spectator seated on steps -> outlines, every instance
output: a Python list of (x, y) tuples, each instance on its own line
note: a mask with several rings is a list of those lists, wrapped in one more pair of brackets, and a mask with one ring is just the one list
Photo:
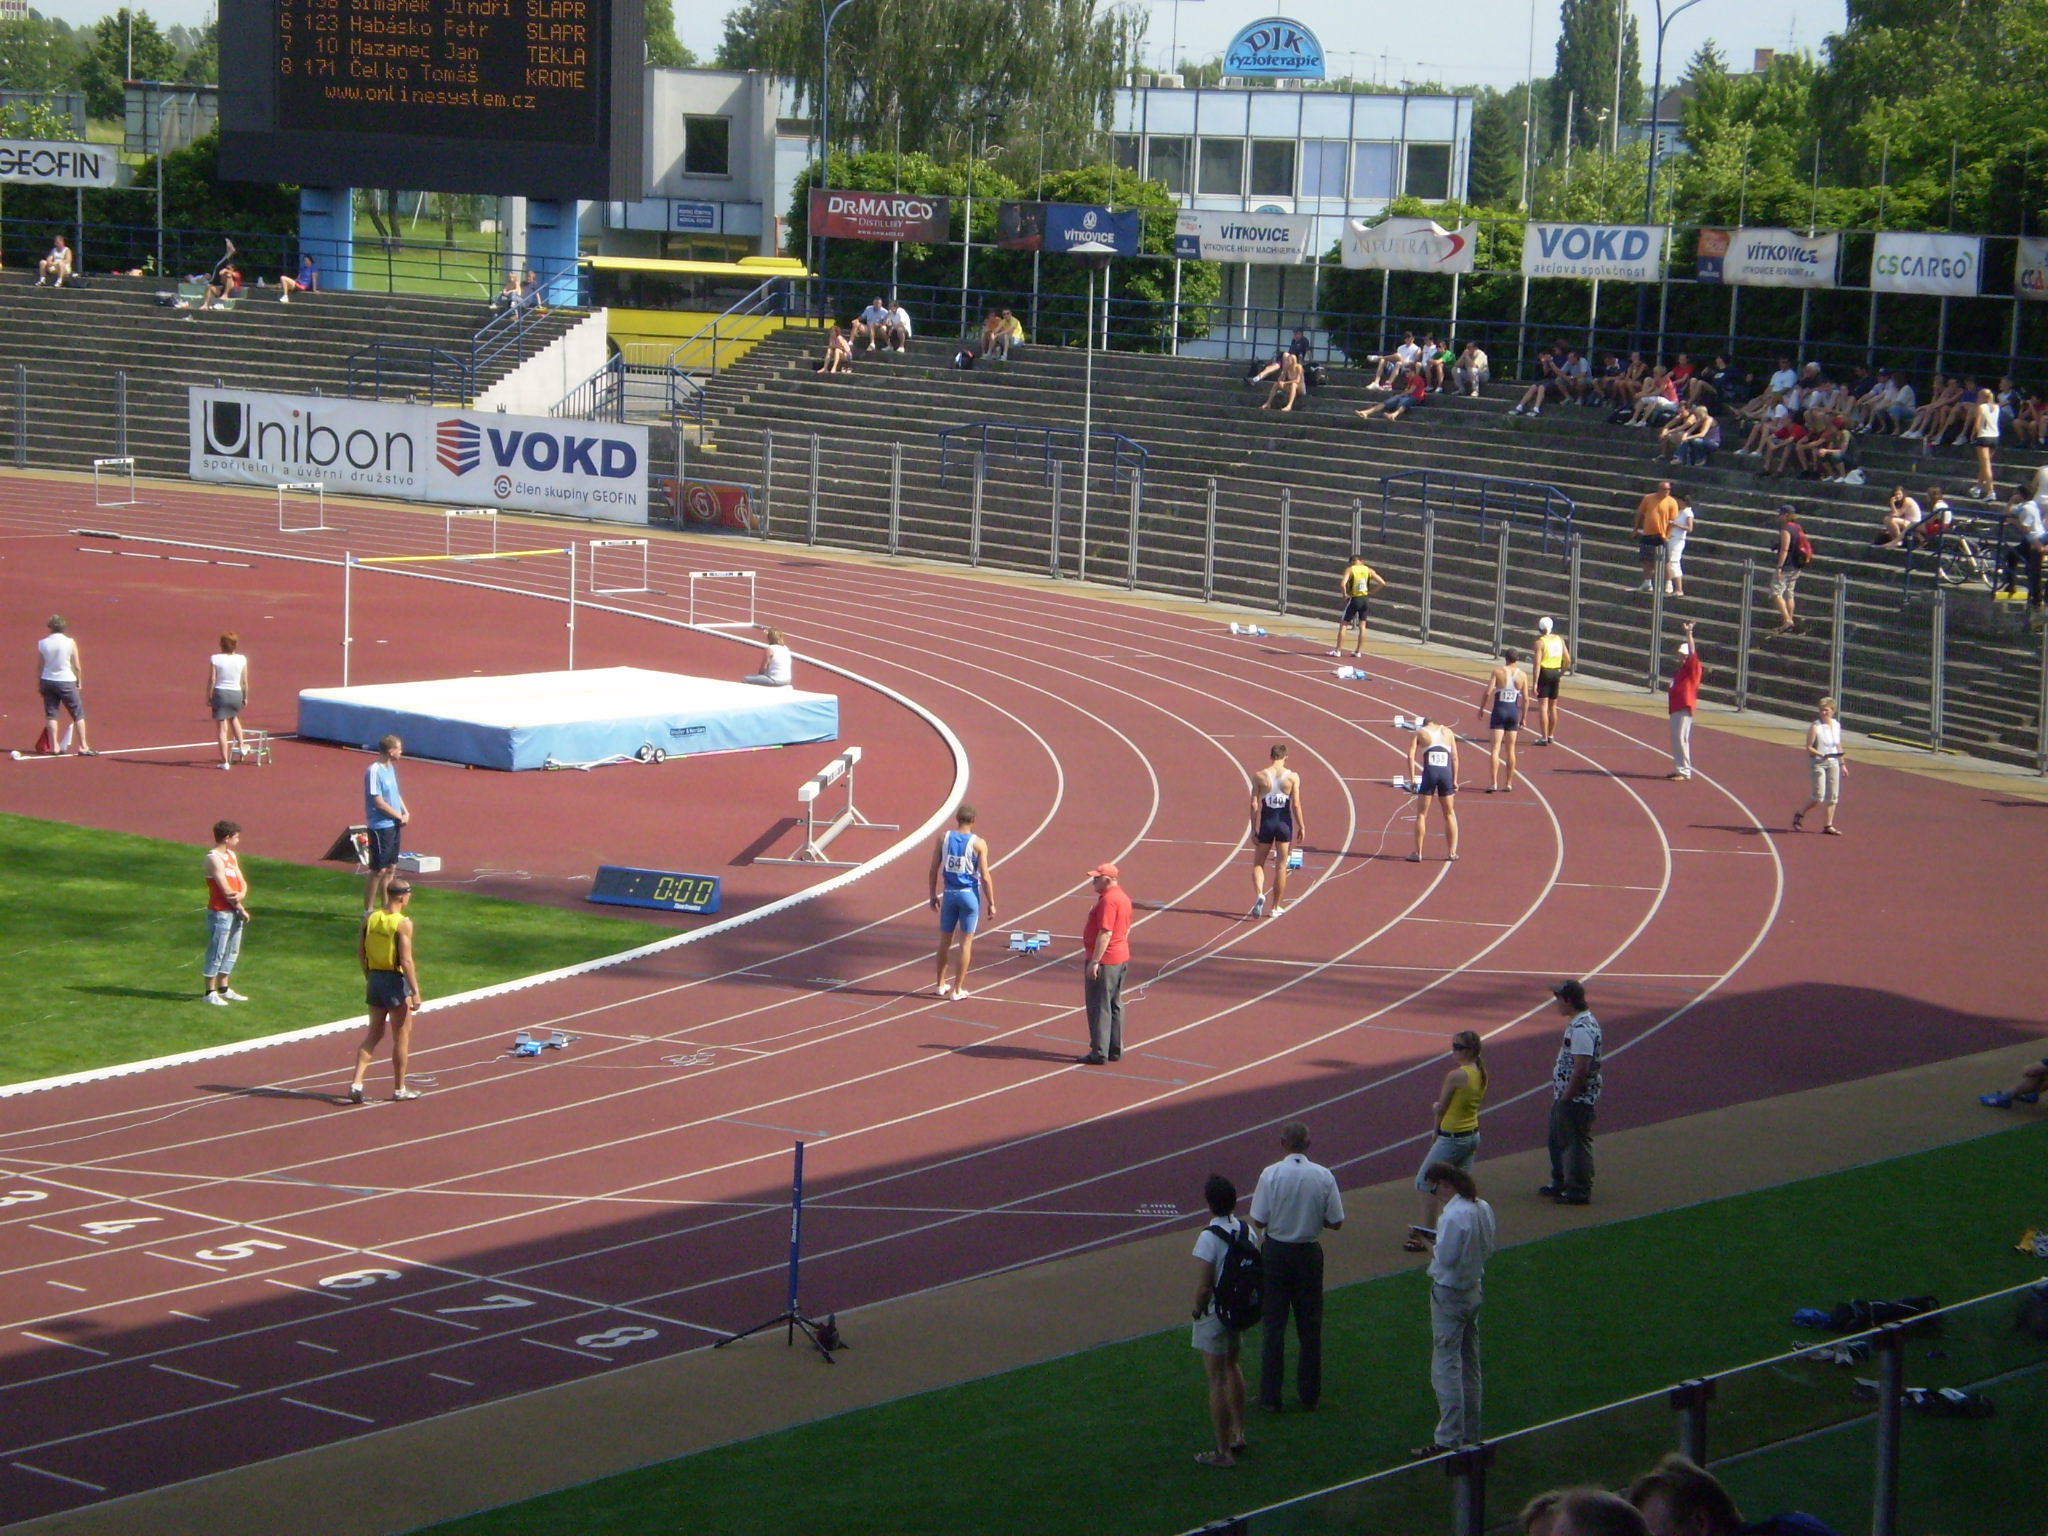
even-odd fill
[(490, 308), (497, 313), (504, 313), (519, 305), (522, 291), (520, 274), (507, 271), (501, 291), (492, 302)]
[(890, 311), (879, 294), (859, 314), (852, 327), (851, 341), (856, 345), (865, 340), (867, 351), (872, 352), (880, 345), (886, 345), (886, 334)]
[(889, 345), (898, 354), (906, 353), (908, 340), (913, 336), (913, 325), (908, 311), (899, 300), (892, 303), (885, 333)]
[(985, 315), (981, 328), (979, 345), (983, 355), (993, 360), (1004, 356), (1007, 350), (1007, 328), (999, 311), (991, 310)]
[(1284, 411), (1293, 410), (1305, 387), (1305, 369), (1301, 358), (1290, 350), (1281, 353), (1274, 363), (1274, 375), (1266, 398), (1261, 404), (1261, 409), (1271, 407), (1277, 397), (1283, 399), (1280, 409)]
[(74, 279), (74, 254), (69, 247), (65, 235), (59, 234), (53, 237), (53, 244), (47, 255), (38, 262), (36, 286), (63, 287)]
[(1453, 378), (1456, 391), (1471, 398), (1477, 398), (1483, 385), (1489, 381), (1489, 362), (1486, 352), (1475, 342), (1468, 342), (1458, 354), (1453, 370)]
[(1527, 387), (1511, 411), (1511, 415), (1540, 415), (1545, 399), (1563, 401), (1576, 398), (1588, 385), (1589, 372), (1582, 357), (1576, 350), (1567, 350), (1561, 359), (1547, 354), (1541, 357), (1542, 376)]
[(1423, 373), (1418, 368), (1407, 375), (1403, 391), (1373, 406), (1361, 409), (1356, 412), (1360, 419), (1369, 421), (1377, 415), (1388, 421), (1396, 420), (1408, 411), (1428, 404), (1430, 391)]
[(1679, 390), (1670, 370), (1659, 363), (1654, 369), (1649, 380), (1638, 396), (1630, 415), (1627, 426), (1644, 428), (1658, 425), (1678, 411)]
[(846, 328), (835, 324), (830, 329), (820, 362), (815, 366), (818, 371), (828, 374), (851, 371), (852, 342)]
[(309, 254), (302, 254), (297, 275), (281, 275), (279, 282), (279, 303), (289, 303), (294, 292), (311, 293), (319, 291), (319, 274), (313, 257)]

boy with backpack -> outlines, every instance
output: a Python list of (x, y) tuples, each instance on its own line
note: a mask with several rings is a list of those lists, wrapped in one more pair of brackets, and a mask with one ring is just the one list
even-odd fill
[(1772, 633), (1785, 634), (1797, 632), (1799, 627), (1795, 612), (1796, 584), (1800, 574), (1813, 560), (1813, 546), (1797, 519), (1797, 508), (1789, 503), (1779, 507), (1780, 531), (1771, 588), (1772, 596), (1780, 615), (1780, 626)]
[(1193, 1346), (1203, 1357), (1216, 1448), (1196, 1455), (1195, 1460), (1203, 1466), (1229, 1468), (1245, 1446), (1244, 1421), (1246, 1390), (1239, 1359), (1242, 1333), (1259, 1322), (1262, 1307), (1263, 1259), (1248, 1224), (1233, 1214), (1238, 1197), (1233, 1181), (1219, 1174), (1210, 1176), (1203, 1188), (1211, 1219), (1192, 1249), (1198, 1276), (1193, 1305)]

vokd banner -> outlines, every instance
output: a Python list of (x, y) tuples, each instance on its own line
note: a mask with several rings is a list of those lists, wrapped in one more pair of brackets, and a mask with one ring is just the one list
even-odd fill
[(189, 392), (189, 472), (193, 479), (264, 486), (317, 481), (336, 491), (420, 501), (563, 513), (618, 522), (648, 522), (647, 437), (646, 427), (443, 410), (432, 407), (194, 387)]
[(1341, 249), (1343, 266), (1353, 269), (1469, 274), (1475, 270), (1477, 225), (1466, 225), (1453, 232), (1426, 218), (1400, 217), (1369, 225), (1359, 220), (1348, 221)]
[(0, 183), (86, 187), (112, 187), (118, 182), (119, 158), (112, 146), (65, 142), (0, 140)]
[(1880, 233), (1876, 234), (1870, 286), (1876, 291), (1973, 297), (1978, 293), (1982, 246), (1981, 237), (1923, 233)]
[(1666, 231), (1663, 226), (1619, 226), (1532, 222), (1525, 226), (1521, 268), (1528, 276), (1646, 282), (1658, 281), (1662, 274)]
[(813, 235), (844, 239), (942, 245), (949, 237), (949, 198), (939, 196), (812, 188), (810, 195), (810, 230)]
[(1299, 264), (1305, 260), (1313, 221), (1308, 215), (1206, 212), (1185, 210), (1176, 215), (1175, 257), (1183, 259), (1255, 264)]
[(1702, 228), (1697, 245), (1697, 280), (1748, 286), (1827, 289), (1837, 286), (1840, 240), (1839, 232), (1803, 234), (1785, 228), (1757, 227), (1753, 228)]

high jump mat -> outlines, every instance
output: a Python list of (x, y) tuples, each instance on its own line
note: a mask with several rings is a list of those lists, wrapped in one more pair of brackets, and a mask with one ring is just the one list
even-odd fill
[(500, 770), (522, 770), (593, 763), (639, 754), (645, 747), (676, 755), (836, 740), (839, 714), (838, 696), (628, 667), (618, 667), (303, 690), (299, 696), (299, 737), (373, 749), (386, 733), (403, 737), (407, 755)]

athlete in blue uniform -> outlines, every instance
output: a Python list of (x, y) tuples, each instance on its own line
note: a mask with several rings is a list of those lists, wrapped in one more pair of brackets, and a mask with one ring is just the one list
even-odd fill
[(1480, 699), (1479, 712), (1487, 716), (1491, 739), (1491, 773), (1487, 794), (1513, 790), (1517, 761), (1517, 746), (1528, 685), (1527, 675), (1521, 666), (1519, 652), (1513, 648), (1504, 649), (1502, 662), (1493, 667)]
[(1257, 918), (1266, 914), (1265, 866), (1269, 856), (1274, 862), (1273, 917), (1283, 913), (1287, 871), (1292, 845), (1306, 833), (1301, 803), (1299, 776), (1286, 766), (1287, 745), (1275, 744), (1269, 752), (1269, 764), (1252, 776), (1251, 818), (1255, 841), (1254, 877), (1256, 897), (1249, 916)]
[(1408, 862), (1421, 862), (1429, 807), (1433, 802), (1440, 808), (1451, 861), (1457, 861), (1459, 837), (1455, 808), (1458, 767), (1457, 739), (1449, 727), (1425, 718), (1419, 721), (1409, 752), (1409, 777), (1418, 795), (1414, 850), (1407, 857)]
[[(985, 842), (973, 830), (977, 812), (970, 805), (961, 805), (956, 812), (956, 829), (942, 834), (934, 848), (929, 872), (930, 904), (939, 915), (940, 935), (936, 958), (936, 996), (969, 997), (964, 983), (970, 960), (973, 938), (982, 915), (995, 916), (995, 902), (989, 851)], [(952, 977), (948, 977), (949, 961), (957, 951)]]

